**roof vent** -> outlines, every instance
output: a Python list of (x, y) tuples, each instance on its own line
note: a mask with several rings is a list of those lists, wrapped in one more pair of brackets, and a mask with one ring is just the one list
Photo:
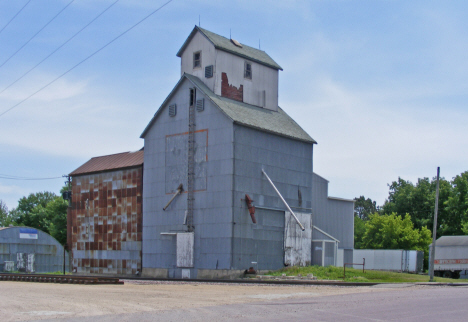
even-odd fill
[(235, 39), (231, 39), (231, 42), (236, 46), (242, 48), (243, 46), (236, 40)]
[(169, 108), (169, 116), (173, 117), (176, 116), (177, 111), (175, 103), (174, 105), (170, 105)]
[(213, 77), (213, 67), (215, 66), (211, 65), (210, 65), (205, 67), (205, 78), (209, 78)]
[(204, 100), (203, 98), (196, 101), (196, 109), (198, 112), (202, 112), (204, 109)]

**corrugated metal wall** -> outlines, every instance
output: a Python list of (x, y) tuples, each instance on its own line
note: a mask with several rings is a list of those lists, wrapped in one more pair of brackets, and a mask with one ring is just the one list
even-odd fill
[[(72, 248), (73, 271), (77, 273), (122, 274), (135, 274), (141, 270), (142, 213), (142, 167), (94, 174), (75, 176), (72, 181), (72, 203), (69, 209), (71, 220)], [(87, 199), (90, 203), (87, 209)]]
[[(352, 201), (341, 200), (330, 198), (328, 196), (328, 181), (314, 173), (313, 176), (312, 194), (313, 198), (312, 204), (313, 212), (313, 224), (340, 241), (338, 247), (344, 249), (352, 250), (354, 247), (354, 205)], [(314, 236), (313, 239), (321, 239)]]
[[(5, 261), (13, 261), (15, 264), (15, 270), (18, 270), (17, 267), (18, 254), (34, 254), (34, 271), (39, 273), (63, 271), (63, 247), (56, 239), (44, 232), (37, 230), (38, 234), (38, 239), (26, 239), (20, 238), (20, 227), (12, 227), (0, 229), (0, 270), (2, 270)], [(66, 257), (65, 261), (66, 265), (66, 270), (69, 271), (68, 266), (68, 252), (66, 252)]]
[[(258, 261), (258, 269), (276, 269), (284, 267), (284, 236), (285, 206), (262, 173), (262, 168), (266, 171), (278, 189), (291, 207), (299, 212), (307, 212), (301, 208), (311, 208), (312, 162), (312, 144), (301, 142), (240, 126), (234, 125), (234, 157), (234, 212), (233, 265), (232, 269), (245, 269), (250, 267), (252, 261)], [(252, 223), (245, 201), (245, 194), (249, 194), (258, 208), (256, 214), (257, 224)], [(277, 209), (261, 209), (260, 207)]]
[[(167, 271), (167, 277), (182, 277), (182, 268), (177, 267), (176, 256), (176, 235), (161, 235), (161, 233), (173, 233), (186, 231), (188, 227), (184, 223), (185, 212), (187, 208), (187, 196), (185, 192), (178, 196), (164, 212), (163, 208), (171, 198), (179, 183), (185, 184), (183, 189), (187, 189), (185, 175), (187, 171), (187, 143), (189, 95), (192, 85), (188, 80), (184, 80), (179, 89), (162, 110), (154, 124), (145, 136), (144, 207), (143, 221), (144, 229), (143, 254), (144, 274), (151, 276), (156, 269), (161, 268)], [(196, 277), (196, 269), (231, 269), (232, 206), (232, 155), (232, 122), (201, 93), (197, 92), (197, 99), (205, 99), (205, 111), (195, 112), (196, 127), (195, 142), (195, 182), (196, 190), (194, 194), (194, 266), (189, 276)], [(167, 106), (177, 104), (177, 114), (174, 118), (168, 115)], [(176, 166), (176, 158), (167, 156), (178, 152), (183, 156)], [(173, 140), (176, 136), (181, 140)], [(181, 174), (178, 180), (177, 173)]]

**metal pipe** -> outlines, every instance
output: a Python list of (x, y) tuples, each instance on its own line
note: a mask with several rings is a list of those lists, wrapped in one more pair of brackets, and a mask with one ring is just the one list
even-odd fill
[(303, 231), (305, 231), (305, 229), (303, 225), (302, 225), (297, 217), (290, 207), (276, 187), (272, 181), (263, 169), (262, 168), (262, 172), (265, 176), (280, 198), (286, 207), (290, 212), (302, 230)]
[(317, 227), (318, 226), (313, 225), (313, 228), (319, 231), (319, 232), (339, 243), (340, 241), (334, 237), (324, 231)]
[(177, 191), (169, 201), (163, 209), (163, 211), (165, 211), (175, 198), (182, 192), (183, 188), (182, 184), (180, 184), (177, 189)]

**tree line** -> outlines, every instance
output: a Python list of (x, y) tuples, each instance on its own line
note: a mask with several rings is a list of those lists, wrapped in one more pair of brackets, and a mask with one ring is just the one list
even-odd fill
[[(427, 252), (428, 246), (431, 242), (433, 227), (433, 220), (435, 204), (436, 179), (422, 178), (414, 184), (410, 181), (399, 178), (389, 185), (389, 196), (382, 206), (369, 198), (362, 196), (355, 198), (354, 236), (356, 249), (415, 249)], [(18, 202), (18, 207), (9, 211), (4, 203), (0, 199), (0, 226), (27, 226), (39, 229), (53, 236), (62, 244), (66, 244), (67, 228), (67, 212), (68, 202), (61, 197), (51, 192), (39, 192), (21, 198)], [(439, 181), (439, 197), (437, 237), (448, 235), (463, 235), (468, 234), (468, 170), (448, 181), (442, 177)], [(68, 190), (65, 186), (61, 192)]]
[[(389, 185), (389, 195), (382, 206), (377, 205), (375, 201), (361, 196), (355, 199), (354, 214), (354, 236), (356, 249), (409, 249), (424, 250), (427, 258), (428, 247), (432, 240), (432, 234), (434, 222), (435, 199), (436, 193), (436, 178), (419, 178), (415, 184), (409, 181), (399, 178)], [(450, 180), (439, 178), (439, 195), (437, 229), (436, 237), (455, 235), (468, 235), (468, 170)]]
[[(26, 226), (39, 229), (49, 234), (55, 238), (64, 246), (67, 241), (67, 214), (68, 202), (61, 197), (52, 192), (39, 192), (37, 193), (32, 193), (28, 196), (22, 197), (18, 202), (18, 206), (9, 211), (5, 204), (0, 199), (0, 227), (7, 227), (11, 225), (16, 226)], [(63, 187), (62, 192), (68, 188)]]

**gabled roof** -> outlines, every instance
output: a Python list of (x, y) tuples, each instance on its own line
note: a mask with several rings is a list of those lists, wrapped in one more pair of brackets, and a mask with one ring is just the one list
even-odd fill
[(100, 172), (133, 167), (139, 166), (143, 164), (144, 156), (144, 150), (140, 150), (135, 152), (126, 152), (103, 156), (98, 157), (94, 157), (69, 174), (71, 176)]
[(283, 70), (267, 53), (261, 50), (242, 44), (242, 47), (239, 47), (233, 44), (230, 39), (224, 37), (219, 35), (197, 26), (195, 26), (191, 33), (180, 49), (177, 54), (178, 57), (181, 57), (183, 52), (192, 39), (198, 30), (202, 34), (214, 45), (216, 49), (222, 50), (241, 57), (251, 60), (263, 65), (279, 70)]
[(290, 117), (279, 107), (277, 112), (219, 96), (212, 92), (198, 77), (184, 73), (180, 80), (156, 113), (141, 135), (141, 138), (143, 138), (157, 118), (162, 109), (174, 94), (184, 79), (188, 80), (192, 83), (209, 99), (229, 118), (235, 123), (256, 129), (261, 131), (268, 132), (282, 136), (314, 144), (318, 143), (312, 138)]

